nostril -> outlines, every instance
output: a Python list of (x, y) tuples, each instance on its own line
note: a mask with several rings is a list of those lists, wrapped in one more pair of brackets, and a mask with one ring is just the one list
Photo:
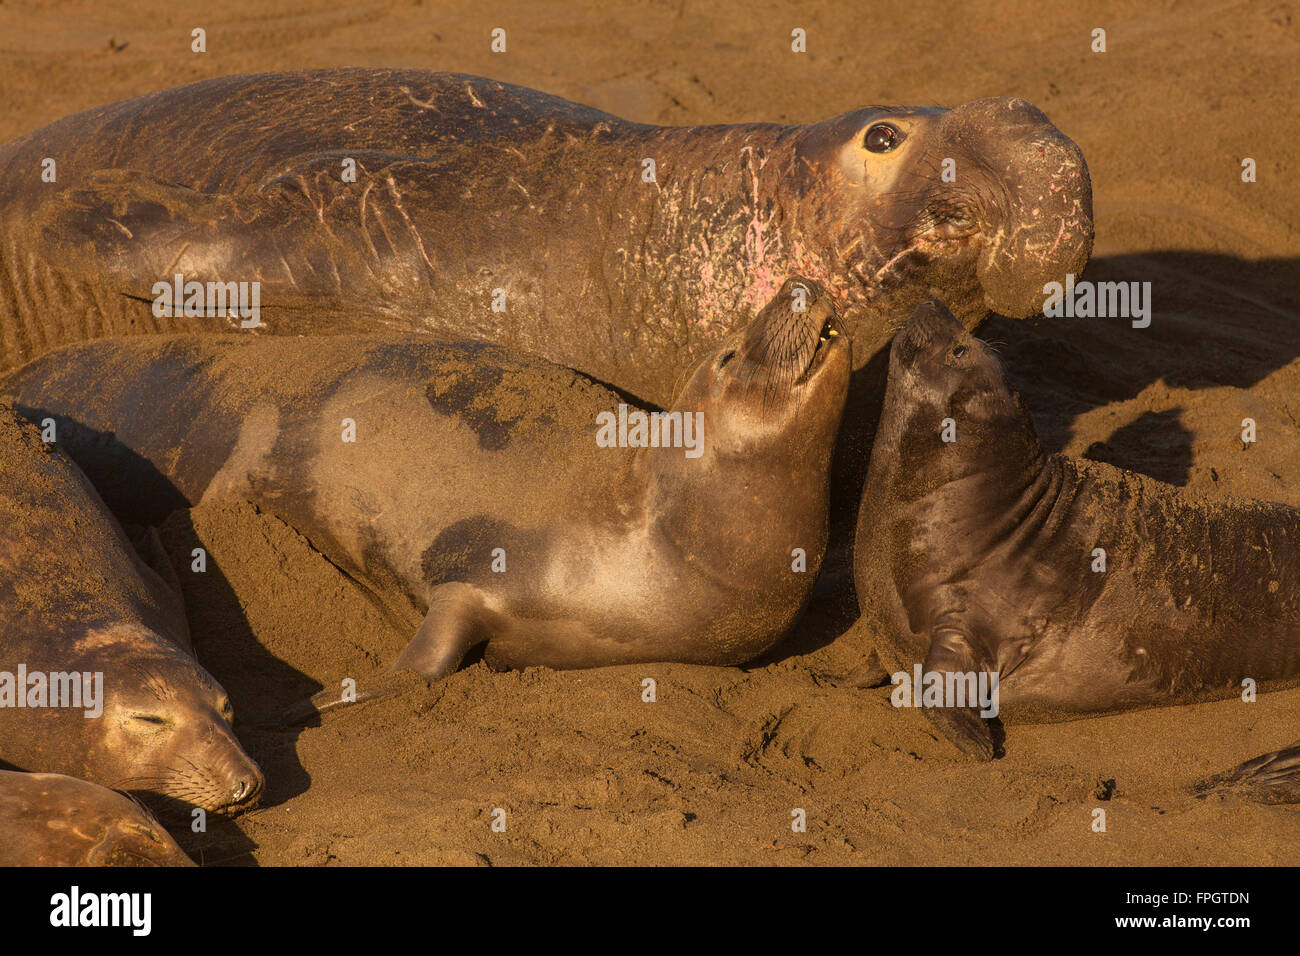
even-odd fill
[(249, 777), (238, 781), (234, 788), (233, 795), (233, 803), (240, 804), (253, 800), (261, 793), (263, 783), (259, 777)]

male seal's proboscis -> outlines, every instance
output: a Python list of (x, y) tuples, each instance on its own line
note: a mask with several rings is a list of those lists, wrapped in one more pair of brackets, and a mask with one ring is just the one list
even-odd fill
[(166, 810), (228, 810), (252, 804), (262, 790), (262, 774), (233, 735), (231, 704), (223, 689), (193, 658), (181, 599), (137, 553), (86, 477), (61, 451), (61, 443), (45, 444), (37, 428), (19, 421), (9, 403), (0, 403), (0, 673), (0, 763), (23, 770), (66, 774), (137, 794)]
[[(132, 338), (67, 347), (27, 365), (6, 383), (29, 416), (54, 416), (68, 437), (65, 444), (117, 509), (145, 522), (178, 503), (241, 497), (286, 520), (350, 574), (424, 616), (417, 634), (392, 667), (436, 680), (454, 670), (470, 648), (484, 644), (492, 666), (576, 668), (657, 660), (737, 665), (769, 649), (795, 621), (809, 596), (827, 545), (828, 467), (848, 392), (853, 352), (828, 295), (810, 280), (790, 279), (754, 321), (698, 365), (669, 410), (696, 443), (666, 447), (602, 447), (600, 420), (618, 416), (627, 398), (566, 368), (481, 343), (443, 343), (426, 336), (309, 339), (230, 337)], [(171, 497), (155, 495), (161, 478), (173, 489)]]
[(148, 810), (124, 795), (87, 781), (59, 774), (0, 771), (0, 866), (191, 866), (195, 865)]
[[(988, 346), (969, 334), (940, 303), (921, 304), (892, 345), (888, 386), (858, 526), (855, 568), (860, 601), (882, 637), (879, 650), (888, 669), (910, 673), (919, 661), (925, 674), (998, 673), (1001, 714), (1013, 718), (1058, 719), (1137, 707), (1240, 696), (1247, 678), (1266, 688), (1290, 685), (1300, 679), (1300, 511), (1280, 504), (1243, 500), (1199, 501), (1153, 479), (1097, 462), (1044, 454), (1030, 416)], [(1236, 790), (1263, 801), (1300, 801), (1300, 745), (1253, 760), (1211, 782), (1211, 786)], [(968, 707), (926, 707), (927, 716), (963, 751), (984, 760), (995, 755), (994, 723)]]
[[(145, 331), (229, 331), (235, 319), (157, 317), (151, 308), (156, 282), (259, 282), (260, 328), (278, 333), (394, 329), (443, 332), (533, 351), (662, 406), (672, 401), (681, 375), (754, 316), (790, 274), (807, 275), (830, 290), (850, 334), (859, 368), (881, 349), (919, 300), (941, 296), (969, 326), (992, 310), (1013, 317), (1039, 313), (1044, 283), (1083, 271), (1093, 239), (1090, 179), (1079, 148), (1024, 99), (980, 99), (955, 109), (871, 106), (808, 125), (758, 123), (675, 128), (635, 123), (540, 92), (473, 76), (419, 71), (350, 69), (224, 77), (155, 93), (70, 116), (0, 147), (0, 368), (11, 368), (63, 342)], [(46, 158), (58, 164), (55, 182), (42, 181)]]

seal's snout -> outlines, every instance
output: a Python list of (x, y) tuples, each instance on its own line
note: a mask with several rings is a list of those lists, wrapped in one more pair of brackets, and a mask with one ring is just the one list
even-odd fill
[(750, 361), (767, 370), (767, 377), (792, 382), (804, 381), (823, 365), (828, 354), (849, 348), (849, 343), (832, 299), (821, 285), (803, 277), (795, 276), (786, 280), (781, 289), (764, 308), (758, 319), (750, 325), (745, 334), (744, 347)]
[(264, 782), (259, 772), (256, 776), (251, 775), (236, 782), (232, 798), (233, 805), (237, 806), (254, 801), (259, 798), (264, 786)]
[(727, 376), (740, 383), (746, 391), (753, 389), (767, 401), (774, 395), (801, 389), (829, 369), (852, 363), (852, 350), (833, 299), (821, 285), (801, 276), (791, 276), (745, 330), (740, 349), (745, 362), (719, 365)]
[(797, 315), (806, 315), (809, 321), (819, 322), (823, 325), (835, 316), (835, 309), (823, 287), (817, 282), (798, 276), (792, 276), (785, 281), (777, 295), (773, 298), (766, 308), (778, 312), (785, 310)]
[(966, 121), (985, 127), (995, 127), (1008, 132), (1015, 132), (1019, 129), (1031, 130), (1051, 125), (1044, 113), (1028, 100), (1016, 97), (990, 97), (972, 101), (954, 112), (962, 116)]
[(788, 278), (745, 333), (746, 345), (754, 359), (763, 364), (790, 362), (809, 359), (815, 350), (843, 332), (835, 306), (824, 288), (809, 278), (794, 276)]
[(908, 321), (897, 335), (893, 348), (893, 356), (897, 361), (909, 362), (919, 357), (943, 350), (963, 334), (965, 329), (942, 302), (931, 298), (919, 304)]
[[(946, 121), (953, 136), (958, 138), (986, 169), (1005, 170), (993, 189), (976, 191), (983, 197), (978, 215), (982, 245), (976, 268), (988, 309), (1019, 318), (1039, 313), (1043, 304), (1043, 285), (1082, 271), (1092, 251), (1094, 233), (1090, 176), (1081, 149), (1032, 104), (1019, 98), (979, 99), (951, 112)], [(962, 176), (958, 159), (958, 184)]]
[(929, 299), (918, 305), (908, 323), (909, 334), (927, 341), (946, 342), (959, 337), (966, 331), (945, 304), (936, 299)]
[(220, 801), (220, 809), (226, 812), (234, 812), (247, 809), (255, 805), (261, 798), (265, 785), (265, 778), (257, 764), (240, 750), (231, 756), (232, 760), (224, 775), (226, 791)]

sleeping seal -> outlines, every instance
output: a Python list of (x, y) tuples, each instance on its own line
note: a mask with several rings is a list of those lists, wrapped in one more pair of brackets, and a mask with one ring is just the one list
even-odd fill
[[(908, 677), (919, 663), (923, 682), (933, 673), (947, 685), (995, 673), (1001, 713), (1031, 719), (1062, 719), (1129, 708), (1224, 698), (1240, 694), (1245, 678), (1278, 688), (1300, 679), (1300, 510), (1262, 501), (1192, 501), (1170, 486), (1102, 463), (1044, 455), (1028, 411), (1007, 385), (998, 359), (938, 302), (923, 303), (893, 342), (886, 396), (858, 526), (855, 571), (860, 601), (882, 637), (878, 649), (887, 668)], [(1265, 801), (1300, 801), (1300, 748), (1294, 747), (1254, 760), (1221, 777), (1219, 783)], [(982, 760), (995, 755), (994, 722), (950, 697), (925, 712), (957, 747)]]
[(147, 810), (122, 794), (86, 781), (56, 774), (0, 771), (0, 867), (21, 866), (191, 866), (195, 865)]
[[(576, 372), (483, 343), (441, 343), (427, 336), (306, 339), (233, 337), (133, 338), (70, 346), (34, 361), (5, 383), (28, 415), (59, 418), (65, 445), (105, 490), (110, 503), (143, 521), (186, 501), (243, 498), (287, 521), (344, 570), (425, 616), (415, 637), (393, 666), (436, 680), (455, 669), (469, 648), (484, 644), (492, 666), (577, 668), (646, 661), (736, 664), (757, 656), (776, 642), (800, 614), (826, 549), (829, 462), (848, 391), (852, 353), (829, 296), (811, 281), (791, 278), (754, 321), (699, 365), (668, 413), (650, 414)], [(172, 486), (172, 501), (158, 501), (159, 480)]]
[[(61, 343), (142, 331), (229, 330), (239, 320), (158, 317), (156, 284), (257, 282), (261, 327), (281, 332), (395, 329), (442, 332), (527, 349), (664, 407), (674, 399), (681, 375), (754, 316), (789, 274), (804, 274), (831, 290), (863, 366), (924, 297), (942, 296), (969, 325), (993, 310), (1013, 317), (1039, 313), (1044, 283), (1083, 270), (1093, 239), (1090, 180), (1082, 154), (1037, 108), (1020, 99), (980, 99), (955, 109), (870, 106), (809, 125), (654, 126), (632, 122), (537, 91), (472, 76), (420, 71), (348, 69), (224, 77), (135, 98), (65, 118), (0, 147), (0, 368), (14, 366)], [(222, 285), (194, 307), (203, 315), (240, 290)], [(57, 161), (57, 181), (42, 182), (43, 159)]]
[(231, 732), (233, 715), (226, 693), (192, 656), (181, 600), (139, 557), (82, 472), (54, 445), (45, 445), (36, 429), (17, 420), (9, 404), (0, 402), (0, 762), (22, 770), (63, 773), (139, 794), (171, 809), (177, 803), (216, 811), (244, 806), (258, 799), (263, 778)]

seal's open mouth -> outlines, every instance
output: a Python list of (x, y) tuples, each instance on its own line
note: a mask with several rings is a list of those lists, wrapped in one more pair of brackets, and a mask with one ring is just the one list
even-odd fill
[[(834, 304), (823, 286), (798, 276), (787, 279), (779, 293), (770, 300), (758, 317), (746, 330), (738, 351), (745, 359), (738, 374), (762, 384), (763, 392), (775, 395), (809, 384), (827, 362), (827, 356), (850, 347), (849, 336), (840, 321)], [(719, 368), (729, 360), (731, 352), (722, 357)]]
[(848, 340), (844, 329), (836, 315), (832, 314), (826, 318), (821, 328), (816, 345), (798, 381), (807, 381), (825, 361), (827, 356), (833, 349), (844, 346)]

